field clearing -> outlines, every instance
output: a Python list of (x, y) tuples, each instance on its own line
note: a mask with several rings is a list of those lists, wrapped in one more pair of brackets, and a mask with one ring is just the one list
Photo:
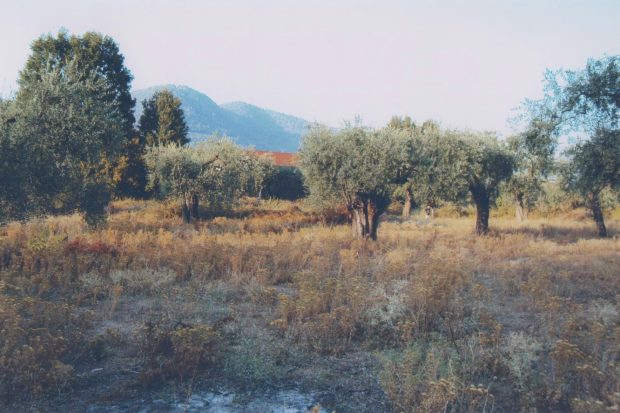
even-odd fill
[(415, 216), (406, 224), (390, 214), (380, 226), (378, 242), (355, 240), (337, 212), (325, 215), (306, 212), (302, 204), (252, 201), (232, 215), (183, 225), (175, 208), (156, 202), (121, 201), (113, 203), (107, 225), (90, 231), (79, 215), (52, 217), (22, 224), (12, 223), (0, 229), (0, 395), (12, 411), (84, 411), (87, 406), (130, 412), (148, 400), (184, 401), (201, 392), (225, 388), (239, 395), (238, 405), (269, 391), (294, 390), (309, 394), (328, 411), (347, 412), (479, 411), (602, 412), (620, 410), (620, 224), (616, 215), (607, 221), (611, 238), (597, 239), (595, 225), (579, 212), (550, 219), (533, 218), (519, 225), (513, 219), (492, 217), (490, 236), (473, 236), (474, 218), (437, 217), (431, 221)]

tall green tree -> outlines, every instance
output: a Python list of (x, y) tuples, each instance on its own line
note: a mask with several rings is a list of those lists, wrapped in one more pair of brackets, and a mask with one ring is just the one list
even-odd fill
[(402, 144), (408, 140), (398, 130), (391, 128), (372, 130), (359, 126), (348, 125), (336, 133), (324, 126), (315, 125), (303, 139), (300, 154), (300, 165), (311, 195), (320, 199), (336, 200), (345, 204), (351, 216), (354, 236), (376, 240), (380, 216), (388, 208), (395, 185), (404, 183), (405, 170), (410, 168), (409, 159)]
[(32, 213), (67, 212), (75, 209), (85, 212), (88, 223), (95, 223), (104, 216), (104, 209), (110, 198), (113, 183), (106, 169), (122, 149), (124, 132), (121, 112), (106, 81), (94, 73), (85, 73), (74, 58), (63, 67), (48, 65), (37, 80), (22, 82), (12, 107), (12, 116), (0, 126), (3, 164), (7, 165), (10, 173), (17, 169), (17, 173), (0, 180), (0, 192), (4, 205), (10, 205), (9, 211), (12, 218), (22, 218)]
[(548, 71), (545, 76), (544, 97), (538, 101), (526, 102), (528, 111), (536, 116), (543, 112), (545, 121), (553, 125), (553, 132), (557, 135), (564, 135), (579, 142), (566, 152), (569, 168), (565, 168), (566, 187), (583, 196), (596, 223), (599, 235), (603, 237), (607, 235), (603, 214), (600, 208), (601, 191), (606, 187), (616, 191), (618, 187), (617, 176), (613, 171), (617, 170), (620, 159), (617, 155), (620, 142), (618, 131), (620, 130), (620, 56), (609, 56), (601, 59), (590, 59), (584, 69)]
[(118, 109), (122, 123), (121, 127), (128, 140), (131, 137), (135, 120), (133, 113), (135, 102), (131, 95), (131, 87), (132, 75), (124, 64), (124, 57), (120, 52), (118, 45), (111, 37), (95, 32), (87, 32), (82, 36), (72, 35), (62, 29), (56, 36), (50, 34), (42, 36), (34, 41), (31, 46), (31, 53), (23, 69), (20, 73), (19, 82), (20, 87), (40, 81), (45, 73), (52, 69), (64, 69), (71, 62), (83, 77), (92, 77), (105, 80), (105, 100), (115, 105)]
[(0, 223), (12, 217), (19, 217), (24, 208), (25, 201), (23, 196), (24, 192), (21, 186), (25, 180), (23, 175), (25, 171), (23, 163), (23, 153), (20, 153), (15, 142), (15, 128), (16, 118), (14, 101), (0, 101)]
[(188, 129), (180, 100), (167, 90), (163, 90), (155, 93), (150, 99), (143, 101), (143, 111), (139, 123), (140, 134), (146, 146), (152, 146), (175, 144), (181, 146), (189, 143), (188, 135)]
[(132, 75), (124, 63), (124, 57), (115, 41), (111, 37), (95, 32), (88, 32), (81, 36), (73, 35), (63, 30), (55, 36), (49, 34), (41, 37), (33, 42), (31, 47), (32, 51), (24, 68), (20, 73), (19, 82), (20, 87), (26, 87), (41, 80), (44, 74), (51, 69), (63, 70), (71, 61), (82, 76), (104, 80), (105, 93), (101, 97), (117, 108), (122, 134), (120, 138), (124, 147), (116, 159), (111, 159), (108, 172), (118, 187), (120, 195), (129, 196), (141, 195), (144, 190), (145, 174), (142, 159), (142, 148), (136, 146), (134, 140), (135, 136), (134, 127), (135, 120), (133, 112), (136, 103), (131, 94)]

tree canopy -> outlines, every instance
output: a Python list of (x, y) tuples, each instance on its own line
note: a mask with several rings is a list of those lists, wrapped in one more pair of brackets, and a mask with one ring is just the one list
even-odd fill
[(405, 181), (397, 186), (397, 194), (405, 192), (405, 206), (402, 217), (407, 217), (408, 204), (414, 198), (417, 204), (435, 207), (442, 202), (466, 203), (470, 196), (476, 206), (477, 212), (476, 233), (485, 235), (488, 231), (489, 209), (497, 197), (500, 183), (504, 182), (511, 177), (515, 164), (515, 159), (506, 146), (499, 141), (495, 135), (488, 133), (476, 133), (465, 131), (443, 130), (437, 122), (428, 119), (418, 128), (408, 117), (404, 120), (395, 117), (390, 121), (389, 126), (405, 133), (405, 137), (400, 142), (401, 155), (404, 168), (399, 172), (404, 174)]
[(563, 183), (567, 190), (580, 194), (586, 201), (595, 221), (600, 236), (607, 236), (607, 231), (604, 220), (600, 197), (602, 192), (606, 189), (616, 191), (620, 190), (620, 130), (611, 130), (599, 129), (590, 139), (579, 143), (567, 151), (571, 161), (564, 164), (562, 171)]
[(183, 111), (181, 107), (181, 101), (168, 90), (163, 90), (155, 93), (150, 99), (143, 101), (143, 111), (139, 123), (139, 128), (142, 138), (147, 146), (166, 145), (170, 144), (185, 145), (190, 142), (187, 136), (188, 130)]
[(618, 176), (608, 172), (617, 170), (620, 162), (620, 157), (616, 156), (620, 142), (618, 131), (620, 120), (620, 56), (609, 56), (598, 60), (592, 59), (588, 61), (584, 69), (548, 71), (545, 76), (544, 97), (537, 101), (526, 101), (526, 107), (530, 118), (545, 123), (555, 136), (562, 135), (575, 139), (578, 143), (564, 153), (569, 157), (568, 168), (564, 168), (566, 187), (580, 194), (585, 198), (597, 225), (600, 236), (607, 236), (603, 215), (600, 209), (600, 193), (605, 188), (618, 189)]
[[(111, 37), (95, 32), (88, 32), (81, 36), (70, 34), (62, 29), (56, 36), (49, 34), (40, 37), (32, 43), (30, 55), (19, 77), (19, 88), (26, 88), (40, 81), (46, 72), (53, 69), (64, 70), (71, 61), (76, 67), (77, 71), (86, 77), (92, 77), (103, 81), (105, 92), (99, 97), (117, 108), (122, 134), (118, 136), (124, 147), (117, 155), (117, 159), (110, 159), (109, 173), (119, 194), (125, 196), (140, 196), (144, 195), (145, 173), (142, 157), (143, 148), (135, 140), (134, 124), (135, 120), (134, 113), (135, 101), (131, 95), (131, 87), (132, 75), (124, 63), (124, 57), (115, 41)], [(76, 81), (85, 79), (76, 77)]]
[(8, 213), (15, 218), (38, 212), (64, 212), (76, 209), (86, 212), (87, 221), (94, 222), (102, 216), (110, 196), (112, 185), (108, 168), (122, 148), (124, 131), (119, 103), (110, 97), (111, 92), (105, 80), (93, 74), (84, 73), (76, 60), (72, 60), (64, 68), (48, 66), (36, 81), (23, 82), (12, 105), (11, 121), (0, 129), (3, 150), (0, 155), (5, 163), (15, 165), (16, 173), (0, 180), (2, 197), (11, 197), (3, 203), (12, 205)]
[(183, 147), (172, 144), (148, 147), (146, 156), (150, 185), (156, 184), (159, 189), (159, 195), (165, 198), (181, 200), (182, 216), (186, 223), (200, 216), (199, 204), (201, 199), (205, 208), (211, 213), (220, 212), (237, 204), (242, 194), (257, 193), (260, 189), (268, 171), (272, 169), (271, 161), (257, 156), (252, 152), (242, 148), (226, 138), (208, 139), (194, 147)]
[(373, 130), (359, 126), (348, 125), (336, 133), (325, 126), (315, 125), (303, 139), (300, 155), (302, 171), (311, 196), (324, 199), (336, 199), (345, 204), (351, 215), (354, 234), (359, 237), (376, 239), (380, 215), (384, 212), (389, 204), (394, 185), (404, 180), (406, 170), (411, 167), (406, 146), (407, 135), (398, 129), (388, 128)]
[(126, 137), (131, 136), (135, 119), (133, 113), (135, 102), (131, 95), (131, 82), (133, 78), (130, 72), (124, 65), (124, 57), (120, 52), (118, 45), (111, 37), (94, 32), (87, 32), (83, 36), (71, 35), (65, 31), (60, 31), (55, 37), (50, 34), (42, 36), (34, 41), (31, 46), (31, 53), (19, 78), (19, 87), (26, 87), (30, 84), (39, 82), (49, 70), (57, 68), (62, 70), (71, 62), (83, 77), (92, 77), (105, 80), (105, 89), (104, 98), (116, 106), (122, 121), (122, 128)]
[(541, 193), (544, 181), (554, 169), (554, 153), (557, 145), (557, 141), (549, 125), (541, 122), (533, 121), (523, 133), (510, 137), (507, 141), (509, 149), (513, 153), (515, 161), (515, 170), (513, 176), (506, 182), (505, 189), (511, 193), (515, 204), (515, 215), (518, 221), (522, 221), (527, 218), (528, 210), (534, 205)]
[(459, 168), (466, 182), (477, 212), (477, 217), (475, 230), (477, 234), (482, 235), (488, 233), (489, 209), (497, 197), (500, 184), (511, 177), (514, 167), (514, 157), (493, 135), (484, 133), (480, 134), (464, 133), (455, 140), (456, 149), (458, 158), (451, 162)]

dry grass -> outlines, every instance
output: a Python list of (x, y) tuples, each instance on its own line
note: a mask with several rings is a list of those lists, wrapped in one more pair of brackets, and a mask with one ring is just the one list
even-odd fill
[[(379, 360), (382, 367), (369, 373), (379, 379), (394, 411), (570, 411), (611, 411), (620, 408), (620, 229), (617, 219), (608, 222), (613, 239), (596, 239), (594, 226), (584, 219), (533, 219), (520, 226), (509, 219), (492, 219), (492, 235), (482, 238), (472, 236), (473, 218), (436, 218), (432, 223), (414, 219), (411, 223), (384, 222), (376, 244), (351, 240), (349, 228), (338, 224), (341, 214), (319, 215), (289, 203), (248, 203), (233, 216), (182, 225), (173, 206), (150, 202), (121, 201), (113, 203), (108, 225), (90, 232), (79, 216), (53, 217), (21, 224), (13, 223), (0, 229), (0, 391), (6, 403), (18, 403), (60, 392), (98, 393), (95, 384), (84, 389), (75, 383), (95, 367), (104, 366), (112, 382), (142, 386), (173, 379), (192, 388), (197, 380), (226, 380), (234, 384), (269, 386), (313, 373), (304, 366), (329, 356), (337, 361), (359, 353)], [(353, 411), (344, 403), (338, 403), (336, 411)], [(324, 379), (324, 388), (330, 388), (330, 379)]]

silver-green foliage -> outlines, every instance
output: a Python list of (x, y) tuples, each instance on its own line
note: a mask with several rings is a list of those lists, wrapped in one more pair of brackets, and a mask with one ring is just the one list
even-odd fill
[(562, 170), (563, 180), (567, 189), (582, 196), (586, 201), (597, 224), (599, 235), (607, 236), (600, 200), (602, 191), (618, 191), (620, 180), (618, 172), (620, 168), (620, 92), (620, 56), (609, 56), (598, 60), (592, 59), (588, 61), (584, 69), (548, 71), (545, 77), (544, 97), (538, 101), (528, 102), (528, 111), (535, 119), (541, 119), (547, 124), (552, 126), (552, 132), (556, 135), (563, 135), (574, 138), (578, 143), (565, 152), (569, 159)]
[(489, 207), (494, 203), (499, 191), (499, 185), (511, 177), (514, 167), (514, 157), (502, 143), (493, 134), (462, 131), (445, 131), (435, 128), (417, 135), (421, 149), (419, 167), (414, 169), (410, 178), (415, 196), (432, 205), (440, 201), (463, 203), (468, 202), (470, 198), (476, 206), (477, 212), (476, 232), (484, 235), (488, 230)]
[(219, 212), (232, 208), (242, 195), (257, 192), (271, 166), (270, 161), (258, 157), (251, 152), (242, 148), (226, 138), (218, 138), (205, 141), (193, 147), (182, 147), (174, 145), (155, 146), (148, 149), (145, 157), (149, 173), (149, 182), (152, 187), (157, 187), (161, 197), (181, 200), (187, 220), (197, 215), (199, 199), (210, 212)]
[(318, 199), (344, 203), (353, 216), (354, 228), (357, 236), (376, 238), (376, 231), (379, 217), (388, 205), (395, 185), (401, 183), (406, 175), (405, 171), (410, 168), (407, 143), (408, 139), (406, 132), (393, 128), (373, 130), (359, 126), (349, 125), (336, 132), (324, 126), (315, 125), (303, 139), (300, 155), (300, 165), (311, 196)]
[(515, 170), (513, 176), (506, 183), (503, 189), (511, 194), (516, 207), (516, 216), (518, 220), (522, 220), (526, 217), (528, 209), (534, 206), (543, 191), (543, 184), (554, 168), (554, 154), (557, 143), (551, 125), (540, 120), (532, 120), (527, 128), (523, 133), (508, 138), (508, 145), (515, 158)]

